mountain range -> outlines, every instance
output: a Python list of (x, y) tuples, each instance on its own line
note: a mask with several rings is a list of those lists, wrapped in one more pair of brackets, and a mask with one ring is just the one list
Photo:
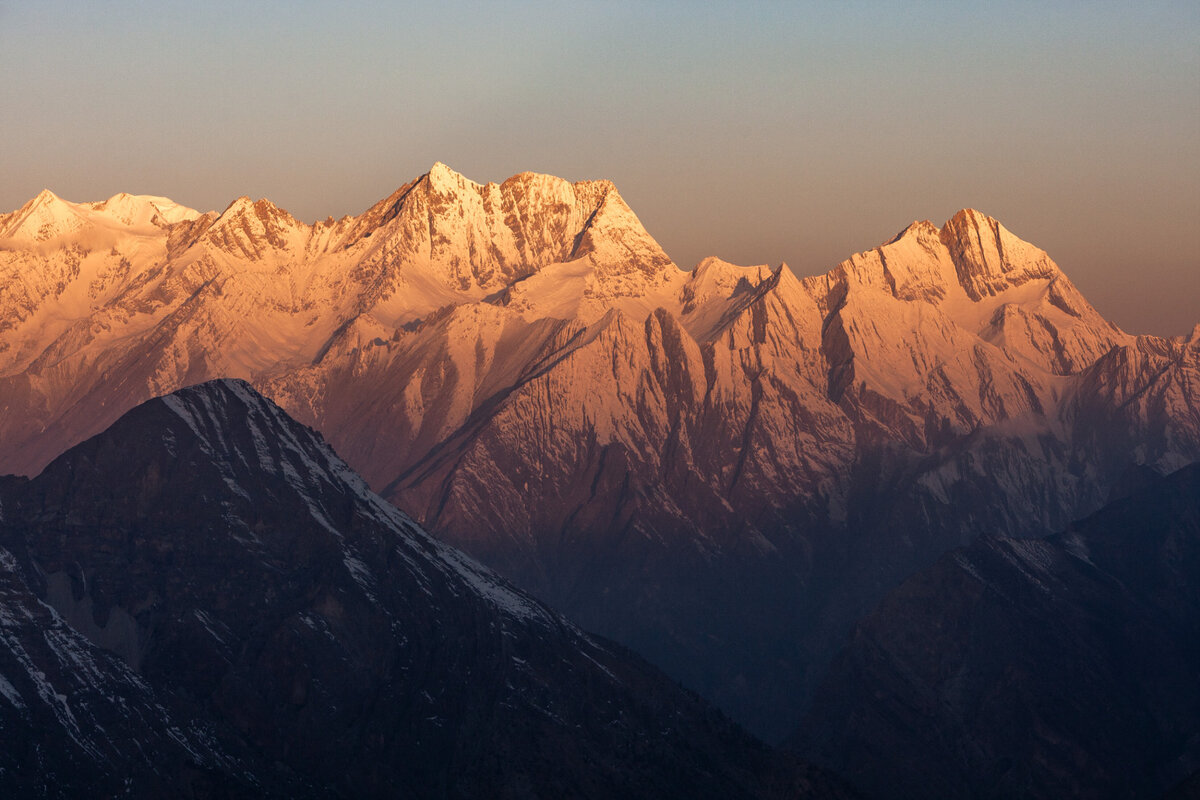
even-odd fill
[(1046, 254), (979, 212), (964, 209), (940, 227), (923, 221), (817, 277), (799, 278), (785, 265), (741, 267), (710, 257), (688, 272), (671, 262), (611, 184), (523, 173), (498, 184), (479, 185), (438, 164), (359, 216), (304, 224), (266, 200), (237, 199), (222, 213), (198, 213), (163, 198), (121, 195), (99, 203), (69, 203), (46, 191), (0, 221), (0, 470), (34, 476), (51, 460), (149, 398), (215, 378), (241, 378), (326, 438), (379, 495), (408, 512), (438, 539), (463, 549), (582, 626), (627, 645), (770, 741), (792, 737), (831, 661), (860, 617), (915, 571), (982, 535), (1024, 537), (1060, 530), (1097, 509), (1145, 470), (1165, 474), (1200, 459), (1200, 331), (1175, 339), (1127, 334), (1101, 317)]

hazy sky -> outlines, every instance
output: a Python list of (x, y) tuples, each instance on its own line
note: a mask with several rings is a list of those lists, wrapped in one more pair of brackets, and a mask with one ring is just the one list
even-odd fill
[(666, 2), (380, 3), (70, 2), (0, 2), (0, 212), (15, 209), (46, 186), (72, 201), (100, 200), (120, 191), (165, 195), (198, 209), (223, 209), (236, 195), (266, 196), (304, 220), (358, 213), (439, 160), (481, 183), (529, 169), (575, 179), (609, 177), (670, 255), (684, 267), (711, 253), (742, 264), (787, 261), (800, 275), (822, 273), (855, 251), (872, 248), (917, 218), (943, 222), (961, 207), (976, 207), (1049, 252), (1101, 311), (1132, 332), (1183, 333), (1200, 320), (1200, 3), (932, 3)]

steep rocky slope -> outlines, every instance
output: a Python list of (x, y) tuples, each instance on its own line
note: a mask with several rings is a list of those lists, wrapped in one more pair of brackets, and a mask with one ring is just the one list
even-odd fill
[(1190, 466), (1146, 486), (1059, 534), (1045, 539), (982, 538), (907, 580), (859, 625), (822, 684), (796, 743), (803, 751), (842, 771), (873, 797), (1154, 797), (1181, 782), (1200, 767), (1200, 466)]
[(688, 273), (675, 268), (608, 182), (571, 183), (529, 173), (484, 186), (439, 166), (357, 217), (305, 226), (265, 201), (238, 200), (222, 214), (197, 215), (151, 198), (126, 199), (148, 223), (119, 223), (94, 208), (44, 195), (0, 222), (0, 287), (10, 322), (0, 333), (0, 469), (27, 473), (149, 396), (212, 377), (241, 376), (327, 437), (372, 486), (445, 539), (469, 551), (586, 626), (632, 646), (769, 737), (792, 729), (817, 673), (855, 618), (911, 572), (984, 531), (1018, 535), (1059, 528), (1102, 505), (1111, 488), (1142, 465), (1163, 473), (1200, 458), (1200, 340), (1130, 336), (1102, 319), (1046, 254), (979, 212), (963, 210), (941, 227), (916, 222), (879, 248), (855, 255), (825, 275), (800, 280), (788, 268), (740, 267), (710, 258)]
[(3, 601), (0, 640), (0, 785), (11, 791), (38, 785), (69, 795), (89, 787), (144, 796), (158, 793), (448, 797), (684, 797), (843, 796), (822, 775), (776, 755), (633, 655), (579, 630), (469, 558), (432, 538), (376, 495), (319, 438), (241, 382), (217, 380), (142, 404), (105, 432), (68, 451), (33, 481), (7, 479), (0, 491), (0, 589)]
[(211, 794), (252, 797), (257, 786), (243, 776), (254, 759), (242, 750), (235, 755), (215, 740), (212, 729), (201, 720), (175, 714), (164, 706), (155, 690), (119, 657), (92, 644), (39, 597), (14, 553), (0, 546), (0, 742), (0, 787), (7, 796), (117, 796), (134, 784), (146, 795), (205, 796)]

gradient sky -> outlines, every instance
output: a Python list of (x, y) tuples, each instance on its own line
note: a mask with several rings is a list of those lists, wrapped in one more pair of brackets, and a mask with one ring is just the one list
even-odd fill
[(824, 272), (849, 254), (879, 245), (914, 219), (944, 221), (961, 207), (977, 207), (1049, 253), (1102, 312), (1131, 332), (1184, 333), (1200, 320), (1200, 3), (938, 3), (644, 2), (398, 3), (52, 2), (0, 2), (0, 212), (15, 209), (45, 187), (72, 201), (101, 200), (120, 191), (164, 195), (201, 210), (222, 209), (237, 195), (266, 196), (304, 220), (358, 213), (439, 160), (481, 183), (529, 169), (575, 179), (609, 177), (670, 255), (686, 268), (710, 253), (741, 264), (787, 261), (801, 275)]

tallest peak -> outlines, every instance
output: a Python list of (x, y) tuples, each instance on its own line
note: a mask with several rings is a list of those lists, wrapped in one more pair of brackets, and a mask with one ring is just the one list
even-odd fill
[(984, 296), (992, 295), (1032, 278), (1053, 278), (1060, 274), (1058, 268), (1045, 252), (1015, 236), (995, 219), (973, 209), (968, 208), (958, 211), (941, 229), (940, 238), (948, 249), (963, 287), (972, 298), (977, 300)]
[(458, 186), (474, 185), (474, 183), (441, 161), (435, 161), (427, 174), (427, 178), (432, 185), (439, 188), (448, 188)]
[(995, 246), (1001, 247), (1009, 241), (1029, 246), (1011, 233), (996, 219), (973, 208), (964, 208), (955, 213), (942, 227), (940, 234), (943, 239), (964, 242), (972, 239), (977, 245), (989, 240)]

